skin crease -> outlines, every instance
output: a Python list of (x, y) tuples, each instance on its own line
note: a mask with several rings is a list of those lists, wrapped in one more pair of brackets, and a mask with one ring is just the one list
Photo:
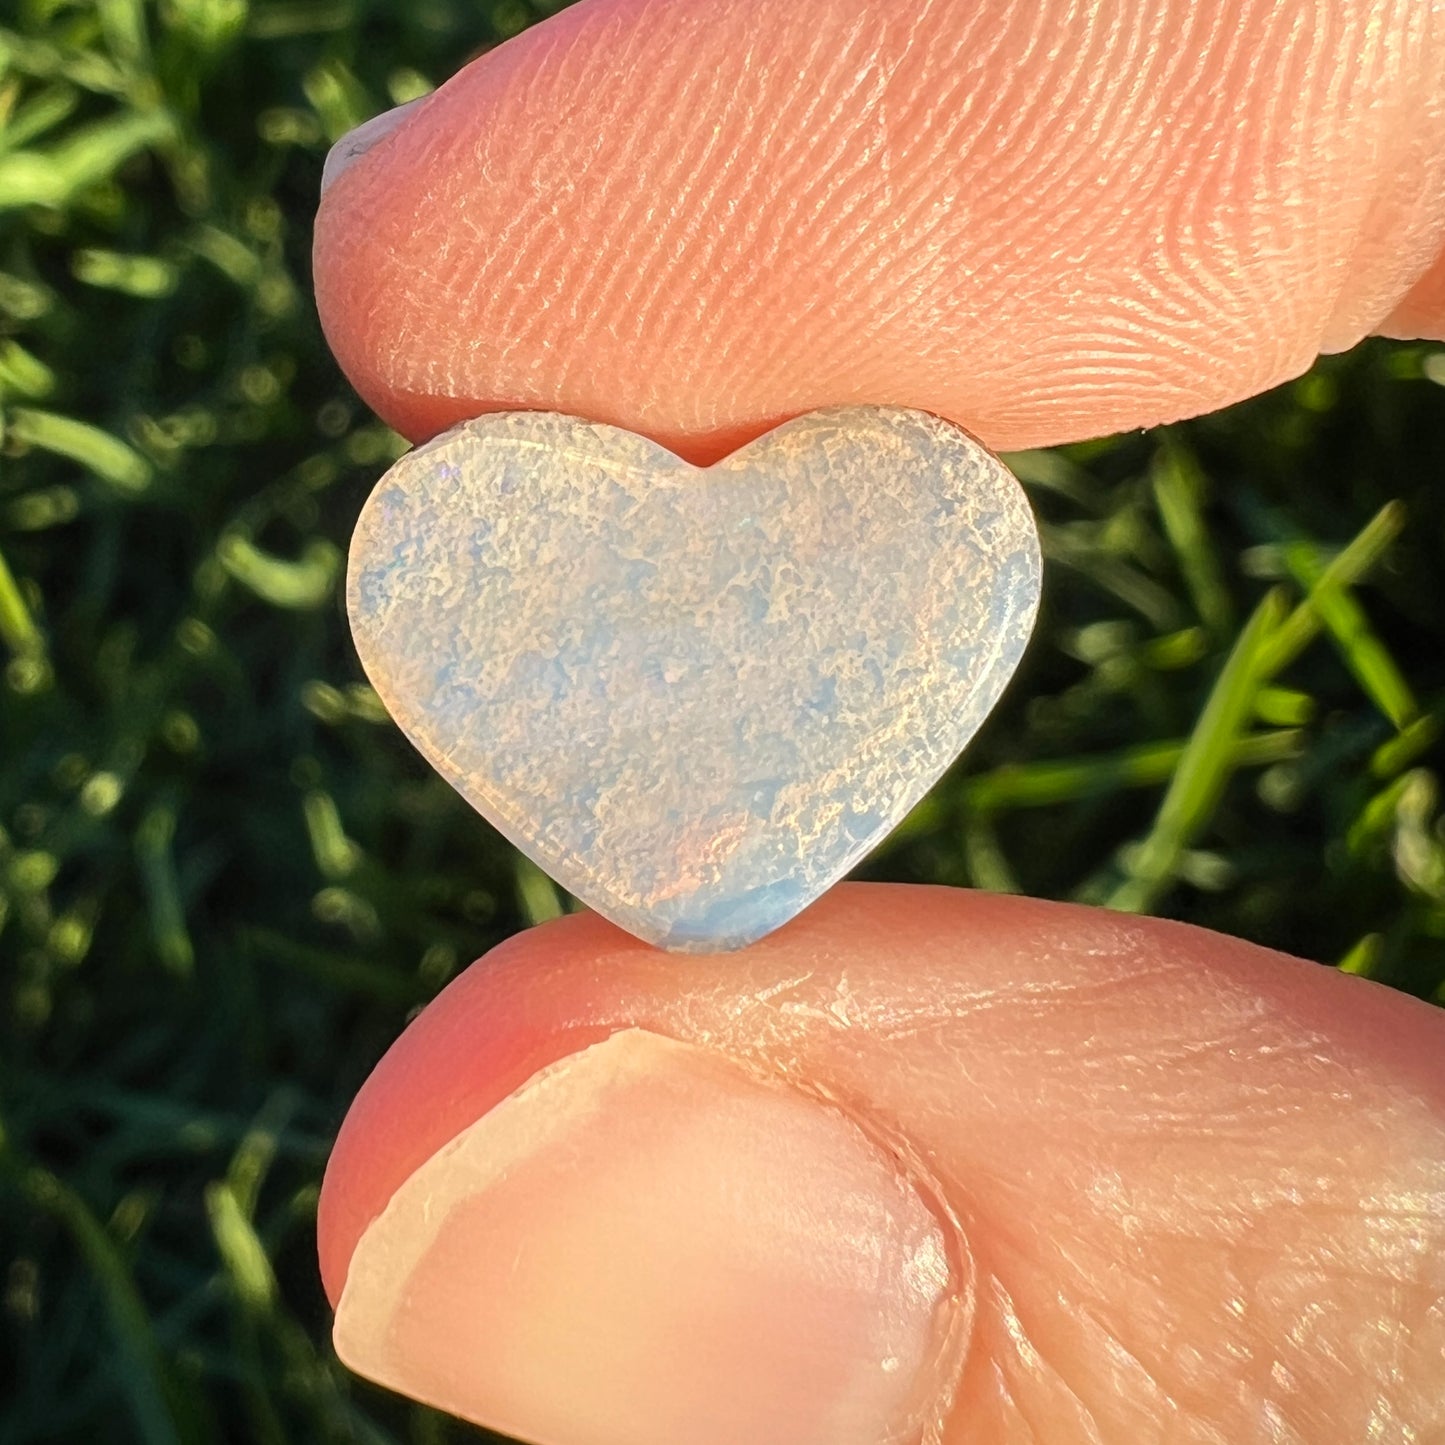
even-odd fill
[[(1440, 1013), (1386, 989), (1199, 929), (1058, 904), (900, 885), (843, 885), (785, 929), (740, 954), (676, 961), (586, 914), (517, 935), (453, 983), (407, 1031), (360, 1092), (337, 1143), (321, 1196), (320, 1237), (326, 1284), (335, 1301), (358, 1236), (414, 1168), (544, 1065), (629, 1025), (709, 1048), (758, 1071), (803, 1083), (909, 1144), (930, 1166), (959, 1221), (978, 1275), (974, 1330), (944, 1438), (979, 1445), (1019, 1441), (1429, 1441), (1445, 1440), (1445, 1076)], [(509, 1236), (490, 1245), (503, 1255), (525, 1243)]]
[[(999, 449), (1061, 442), (1206, 411), (1274, 384), (1367, 334), (1445, 337), (1445, 11), (1441, 0), (821, 0), (586, 0), (478, 60), (338, 175), (317, 217), (316, 292), (328, 338), (362, 396), (413, 440), (488, 409), (544, 406), (621, 424), (707, 463), (789, 415), (821, 405), (882, 401), (939, 411)], [(676, 963), (583, 916), (517, 937), (454, 983), (401, 1040), (356, 1099), (327, 1174), (318, 1221), (323, 1271), (335, 1302), (359, 1235), (415, 1167), (547, 1064), (632, 1025), (698, 1044), (837, 1099), (926, 1157), (960, 1219), (978, 1274), (976, 1316), (959, 1389), (945, 1401), (948, 1442), (1445, 1442), (1445, 1035), (1438, 1012), (1387, 991), (1198, 930), (1039, 903), (933, 890), (847, 887), (744, 955)]]
[(814, 0), (585, 0), (473, 62), (339, 177), (321, 205), (316, 234), (317, 301), (332, 348), (367, 402), (413, 440), (488, 409), (540, 406), (641, 430), (696, 461), (710, 461), (790, 414), (849, 401), (906, 404), (948, 416), (998, 450), (1043, 445), (1176, 419), (1230, 403), (1304, 371), (1319, 351), (1346, 348), (1371, 331), (1442, 334), (1445, 197), (1445, 6), (1438, 0)]

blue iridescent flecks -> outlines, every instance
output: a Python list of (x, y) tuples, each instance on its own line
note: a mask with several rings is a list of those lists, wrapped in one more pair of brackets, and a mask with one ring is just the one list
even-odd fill
[(1021, 488), (1000, 462), (961, 430), (924, 412), (858, 406), (817, 412), (788, 423), (709, 468), (696, 469), (654, 443), (620, 429), (550, 413), (506, 413), (465, 423), (400, 460), (364, 507), (352, 545), (348, 596), (353, 634), (369, 677), (404, 731), (448, 782), (561, 885), (618, 925), (661, 947), (694, 952), (739, 948), (780, 927), (846, 873), (906, 814), (966, 744), (997, 701), (1024, 650), (1037, 608), (1041, 570), (1036, 529)]

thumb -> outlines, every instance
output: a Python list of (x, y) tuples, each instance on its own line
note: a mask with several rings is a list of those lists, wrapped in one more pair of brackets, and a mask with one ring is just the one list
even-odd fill
[(848, 402), (909, 405), (950, 417), (999, 450), (1057, 443), (1204, 412), (1281, 382), (1373, 330), (1445, 336), (1445, 5), (1417, 0), (956, 0), (585, 0), (474, 62), (428, 100), (338, 145), (316, 229), (317, 299), (332, 349), (364, 398), (413, 440), (489, 409), (553, 408), (642, 431), (696, 461), (710, 461), (791, 414)]
[(788, 927), (741, 954), (678, 962), (583, 914), (520, 935), (458, 980), (411, 1026), (362, 1090), (342, 1131), (321, 1194), (321, 1248), (341, 1356), (361, 1373), (464, 1417), (548, 1445), (880, 1445), (884, 1442), (1299, 1442), (1435, 1440), (1445, 1425), (1445, 1085), (1440, 1014), (1373, 985), (1189, 927), (1059, 905), (925, 888), (845, 884)]

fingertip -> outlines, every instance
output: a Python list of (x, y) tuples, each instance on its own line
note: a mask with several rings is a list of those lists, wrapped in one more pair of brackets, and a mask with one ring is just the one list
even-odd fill
[(1445, 112), (1437, 79), (1445, 29), (1417, 6), (1342, 0), (1323, 29), (1307, 2), (1024, 7), (997, 0), (945, 7), (900, 0), (859, 26), (854, 5), (814, 0), (782, 10), (751, 0), (716, 5), (598, 0), (565, 9), (467, 67), (328, 193), (316, 226), (317, 300), (332, 349), (364, 398), (405, 435), (420, 440), (481, 411), (538, 408), (585, 416), (646, 434), (693, 460), (711, 460), (783, 417), (833, 404), (904, 404), (944, 415), (1004, 451), (1178, 419), (1233, 402), (1302, 372), (1322, 348), (1343, 349), (1394, 312), (1386, 331), (1435, 326), (1439, 300), (1418, 275), (1440, 244)]
[[(324, 1283), (333, 1305), (339, 1299), (355, 1242), (405, 1180), (430, 1157), (542, 1069), (627, 1027), (724, 1046), (748, 1066), (771, 1069), (785, 1053), (794, 1069), (860, 1090), (878, 1037), (900, 1028), (959, 1027), (966, 1014), (1012, 996), (1045, 998), (1075, 986), (1100, 989), (1119, 1001), (1110, 1026), (1135, 1029), (1142, 1049), (1166, 1022), (1173, 1031), (1221, 1029), (1229, 1017), (1262, 1021), (1279, 1039), (1343, 1031), (1359, 1070), (1410, 1080), (1445, 1111), (1445, 1077), (1434, 1063), (1429, 1027), (1438, 1021), (1429, 1007), (1380, 987), (1221, 935), (1168, 922), (1055, 903), (928, 886), (844, 883), (779, 931), (738, 954), (679, 958), (643, 944), (592, 913), (572, 914), (514, 936), (454, 979), (408, 1027), (362, 1086), (338, 1134), (320, 1194), (318, 1233)], [(908, 1071), (909, 1053), (886, 1049), (889, 1089)]]
[(555, 975), (560, 986), (568, 975), (563, 960), (603, 960), (617, 953), (645, 947), (589, 912), (567, 916), (512, 937), (458, 976), (415, 1018), (361, 1086), (341, 1126), (326, 1169), (318, 1203), (318, 1253), (323, 1284), (333, 1308), (340, 1301), (355, 1244), (398, 1187), (440, 1149), (546, 1066), (609, 1036), (613, 1026), (569, 1015), (567, 992), (554, 994), (549, 1008), (534, 1008), (534, 997), (506, 988), (508, 977), (540, 981)]
[[(842, 885), (777, 933), (734, 955), (678, 957), (641, 945), (594, 916), (572, 915), (514, 938), (456, 980), (404, 1033), (359, 1095), (326, 1174), (320, 1231), (343, 1357), (371, 1376), (478, 1421), (567, 1445), (700, 1439), (715, 1399), (725, 1439), (838, 1442), (889, 1438), (886, 1421), (921, 1419), (895, 1371), (911, 1372), (933, 1411), (983, 1440), (1025, 1438), (1025, 1419), (1050, 1421), (1048, 1438), (1079, 1439), (1077, 1400), (1059, 1381), (1087, 1386), (1110, 1438), (1153, 1438), (1169, 1419), (1214, 1420), (1219, 1438), (1250, 1439), (1258, 1407), (1240, 1372), (1288, 1343), (1286, 1403), (1307, 1441), (1362, 1437), (1384, 1390), (1404, 1421), (1428, 1420), (1440, 1331), (1419, 1324), (1439, 1289), (1445, 1220), (1427, 1207), (1445, 1159), (1445, 1088), (1438, 1011), (1373, 984), (1196, 928), (1074, 906), (902, 885)], [(813, 1237), (841, 1262), (831, 1285), (819, 1285)], [(929, 1341), (918, 1343), (947, 1300), (967, 1307)], [(802, 1313), (788, 1316), (767, 1281), (785, 1280)], [(735, 1402), (725, 1379), (747, 1377), (767, 1387)], [(950, 1267), (946, 1287), (929, 1267), (942, 1239)], [(795, 1337), (819, 1339), (819, 1356), (789, 1353)], [(1228, 1303), (1242, 1289), (1255, 1303), (1241, 1316)]]
[(560, 1445), (669, 1445), (682, 1437), (707, 1445), (746, 1440), (761, 1445), (863, 1445), (915, 1436), (956, 1370), (969, 1291), (952, 1229), (886, 1151), (835, 1106), (768, 1078), (752, 1076), (714, 1050), (626, 1029), (543, 1070), (432, 1157), (405, 1182), (358, 1242), (335, 1318), (337, 1352), (358, 1373), (471, 1421)]

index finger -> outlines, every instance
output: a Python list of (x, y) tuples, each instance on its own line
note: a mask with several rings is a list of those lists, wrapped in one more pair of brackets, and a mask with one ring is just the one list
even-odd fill
[(1000, 449), (1050, 444), (1200, 413), (1269, 387), (1374, 330), (1445, 336), (1445, 5), (1417, 0), (1109, 0), (1086, 5), (1016, 0), (798, 0), (586, 0), (474, 62), (339, 175), (320, 208), (316, 246), (317, 299), (332, 348), (365, 399), (414, 440), (482, 411), (526, 406), (572, 412), (645, 432), (696, 461), (711, 460), (788, 415), (833, 403), (898, 403), (945, 414)]

